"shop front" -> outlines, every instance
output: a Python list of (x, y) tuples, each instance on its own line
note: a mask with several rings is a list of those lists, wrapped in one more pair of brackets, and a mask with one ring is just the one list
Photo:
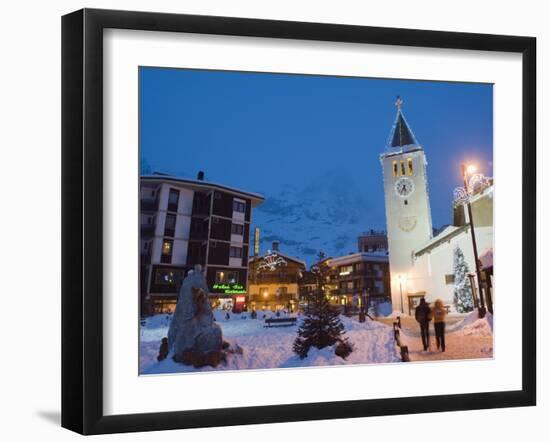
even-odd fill
[(239, 313), (247, 310), (247, 297), (246, 295), (247, 291), (245, 285), (238, 283), (214, 283), (211, 288), (211, 300), (213, 308), (218, 309), (230, 310), (235, 313)]

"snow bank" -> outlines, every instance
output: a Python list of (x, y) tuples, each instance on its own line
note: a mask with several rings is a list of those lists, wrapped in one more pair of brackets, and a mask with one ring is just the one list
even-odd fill
[[(479, 311), (475, 310), (466, 315), (464, 319), (458, 322), (447, 328), (447, 332), (453, 332), (461, 330), (471, 331), (470, 336), (473, 330), (478, 329), (484, 328), (483, 323), (487, 324), (487, 331), (490, 331), (491, 335), (493, 331), (493, 318), (491, 314), (487, 312), (483, 319), (479, 319), (478, 312)], [(476, 326), (473, 325), (476, 324)]]
[(257, 311), (258, 319), (251, 319), (249, 312), (241, 314), (230, 313), (229, 320), (225, 318), (226, 311), (215, 310), (214, 314), (223, 331), (224, 339), (230, 343), (232, 348), (239, 346), (242, 350), (242, 354), (228, 354), (226, 363), (216, 368), (206, 367), (197, 369), (173, 361), (170, 354), (162, 363), (156, 361), (160, 341), (167, 333), (170, 316), (158, 315), (142, 321), (140, 332), (140, 374), (152, 374), (228, 370), (282, 368), (355, 364), (399, 362), (400, 358), (394, 344), (392, 327), (370, 320), (360, 324), (356, 318), (340, 317), (346, 331), (345, 335), (354, 345), (354, 352), (345, 360), (334, 354), (334, 347), (328, 347), (321, 350), (311, 349), (306, 358), (302, 360), (291, 350), (297, 334), (297, 330), (303, 318), (294, 314), (288, 315), (299, 317), (296, 326), (265, 328), (265, 318), (276, 317), (272, 311)]
[(383, 302), (378, 304), (376, 308), (373, 310), (380, 316), (387, 317), (391, 315), (392, 315), (392, 304), (389, 302)]
[(487, 248), (479, 257), (479, 261), (481, 262), (482, 266), (483, 269), (494, 266), (493, 265), (493, 248)]
[(492, 336), (493, 332), (493, 326), (492, 315), (488, 312), (485, 317), (480, 319), (478, 318), (471, 323), (466, 325), (462, 329), (464, 335), (473, 336)]

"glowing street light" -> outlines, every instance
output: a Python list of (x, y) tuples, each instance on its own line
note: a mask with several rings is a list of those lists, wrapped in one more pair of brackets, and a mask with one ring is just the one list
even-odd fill
[(400, 293), (401, 311), (403, 315), (404, 313), (404, 309), (403, 296), (402, 287), (403, 283), (406, 283), (407, 278), (406, 276), (398, 275), (398, 279), (400, 288)]

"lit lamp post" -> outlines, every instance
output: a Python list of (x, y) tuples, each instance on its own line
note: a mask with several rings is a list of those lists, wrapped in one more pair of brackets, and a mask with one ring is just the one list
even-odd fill
[(479, 293), (479, 297), (480, 305), (478, 309), (479, 318), (484, 318), (486, 311), (482, 285), (481, 274), (478, 256), (477, 245), (475, 235), (475, 231), (473, 218), (470, 197), (470, 193), (467, 176), (475, 172), (476, 169), (474, 165), (468, 165), (462, 164), (461, 168), (463, 179), (467, 205), (472, 242), (476, 271)]
[(361, 306), (359, 316), (359, 322), (363, 323), (366, 319), (366, 315), (368, 315), (368, 308), (367, 303), (368, 295), (368, 289), (366, 288), (362, 290), (361, 299)]
[(401, 311), (403, 315), (404, 313), (404, 308), (403, 297), (402, 286), (404, 281), (406, 281), (406, 276), (398, 275), (398, 278), (400, 290), (400, 295)]

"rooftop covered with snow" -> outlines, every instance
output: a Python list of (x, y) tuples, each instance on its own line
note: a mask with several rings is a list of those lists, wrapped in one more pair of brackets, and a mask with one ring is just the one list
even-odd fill
[(331, 266), (341, 266), (354, 263), (361, 261), (366, 262), (376, 262), (387, 263), (389, 259), (387, 253), (384, 251), (375, 251), (377, 252), (365, 253), (363, 252), (355, 253), (339, 257), (330, 258), (327, 263)]
[(147, 175), (142, 175), (140, 179), (142, 183), (172, 183), (178, 186), (184, 186), (194, 190), (218, 190), (224, 192), (228, 192), (251, 200), (253, 206), (260, 204), (264, 201), (264, 197), (259, 194), (228, 186), (213, 182), (210, 182), (198, 179), (191, 179), (165, 174), (160, 174)]

